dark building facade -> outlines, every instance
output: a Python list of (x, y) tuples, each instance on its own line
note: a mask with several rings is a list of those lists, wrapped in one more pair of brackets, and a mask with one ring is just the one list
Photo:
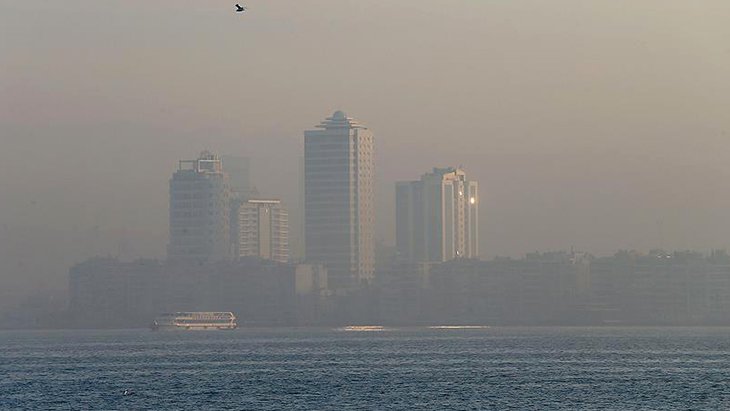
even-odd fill
[(204, 264), (162, 263), (155, 261), (120, 262), (114, 259), (93, 259), (77, 265), (70, 270), (69, 279), (70, 298), (69, 313), (73, 325), (78, 327), (105, 328), (145, 327), (160, 313), (182, 311), (232, 311), (238, 316), (240, 325), (292, 325), (296, 323), (296, 266), (253, 258), (231, 262), (225, 261)]

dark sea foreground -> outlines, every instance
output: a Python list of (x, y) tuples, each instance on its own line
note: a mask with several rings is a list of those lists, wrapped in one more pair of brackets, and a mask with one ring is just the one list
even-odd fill
[(160, 410), (201, 409), (262, 410), (389, 410), (582, 409), (645, 410), (730, 409), (730, 328), (513, 328), (455, 329), (398, 328), (381, 331), (349, 331), (329, 329), (244, 329), (228, 332), (152, 332), (145, 330), (97, 331), (0, 331), (0, 409), (79, 410)]

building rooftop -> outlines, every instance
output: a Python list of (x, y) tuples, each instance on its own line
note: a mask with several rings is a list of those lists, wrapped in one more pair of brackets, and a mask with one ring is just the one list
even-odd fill
[(332, 116), (327, 118), (315, 127), (326, 129), (352, 129), (356, 128), (361, 129), (368, 129), (356, 120), (352, 118), (347, 116), (345, 112), (339, 110), (334, 112)]
[(202, 174), (223, 174), (222, 162), (220, 157), (207, 151), (203, 151), (197, 159), (193, 160), (180, 160), (178, 164), (178, 171), (191, 171)]
[(250, 199), (246, 201), (246, 202), (250, 204), (280, 204), (281, 202), (280, 200), (276, 199)]

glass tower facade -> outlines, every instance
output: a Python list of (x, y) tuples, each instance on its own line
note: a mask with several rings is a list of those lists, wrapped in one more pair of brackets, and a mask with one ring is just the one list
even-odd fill
[(374, 270), (374, 136), (367, 128), (338, 110), (314, 129), (305, 131), (305, 160), (304, 164), (305, 206), (305, 252), (307, 262), (323, 264), (328, 268), (330, 287), (337, 289), (346, 288), (372, 279)]

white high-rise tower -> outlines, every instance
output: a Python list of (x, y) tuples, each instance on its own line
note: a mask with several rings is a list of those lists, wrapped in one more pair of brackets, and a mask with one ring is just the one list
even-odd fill
[(231, 228), (233, 233), (232, 238), (234, 246), (234, 255), (238, 258), (252, 256), (284, 263), (289, 262), (289, 246), (288, 242), (289, 232), (287, 211), (282, 205), (280, 200), (270, 199), (249, 199), (235, 205), (232, 215)]
[(374, 269), (374, 136), (368, 129), (341, 111), (337, 111), (318, 126), (318, 130), (305, 130), (305, 235), (306, 257), (307, 262), (324, 264), (328, 270), (330, 287), (335, 288), (347, 288), (372, 279)]

